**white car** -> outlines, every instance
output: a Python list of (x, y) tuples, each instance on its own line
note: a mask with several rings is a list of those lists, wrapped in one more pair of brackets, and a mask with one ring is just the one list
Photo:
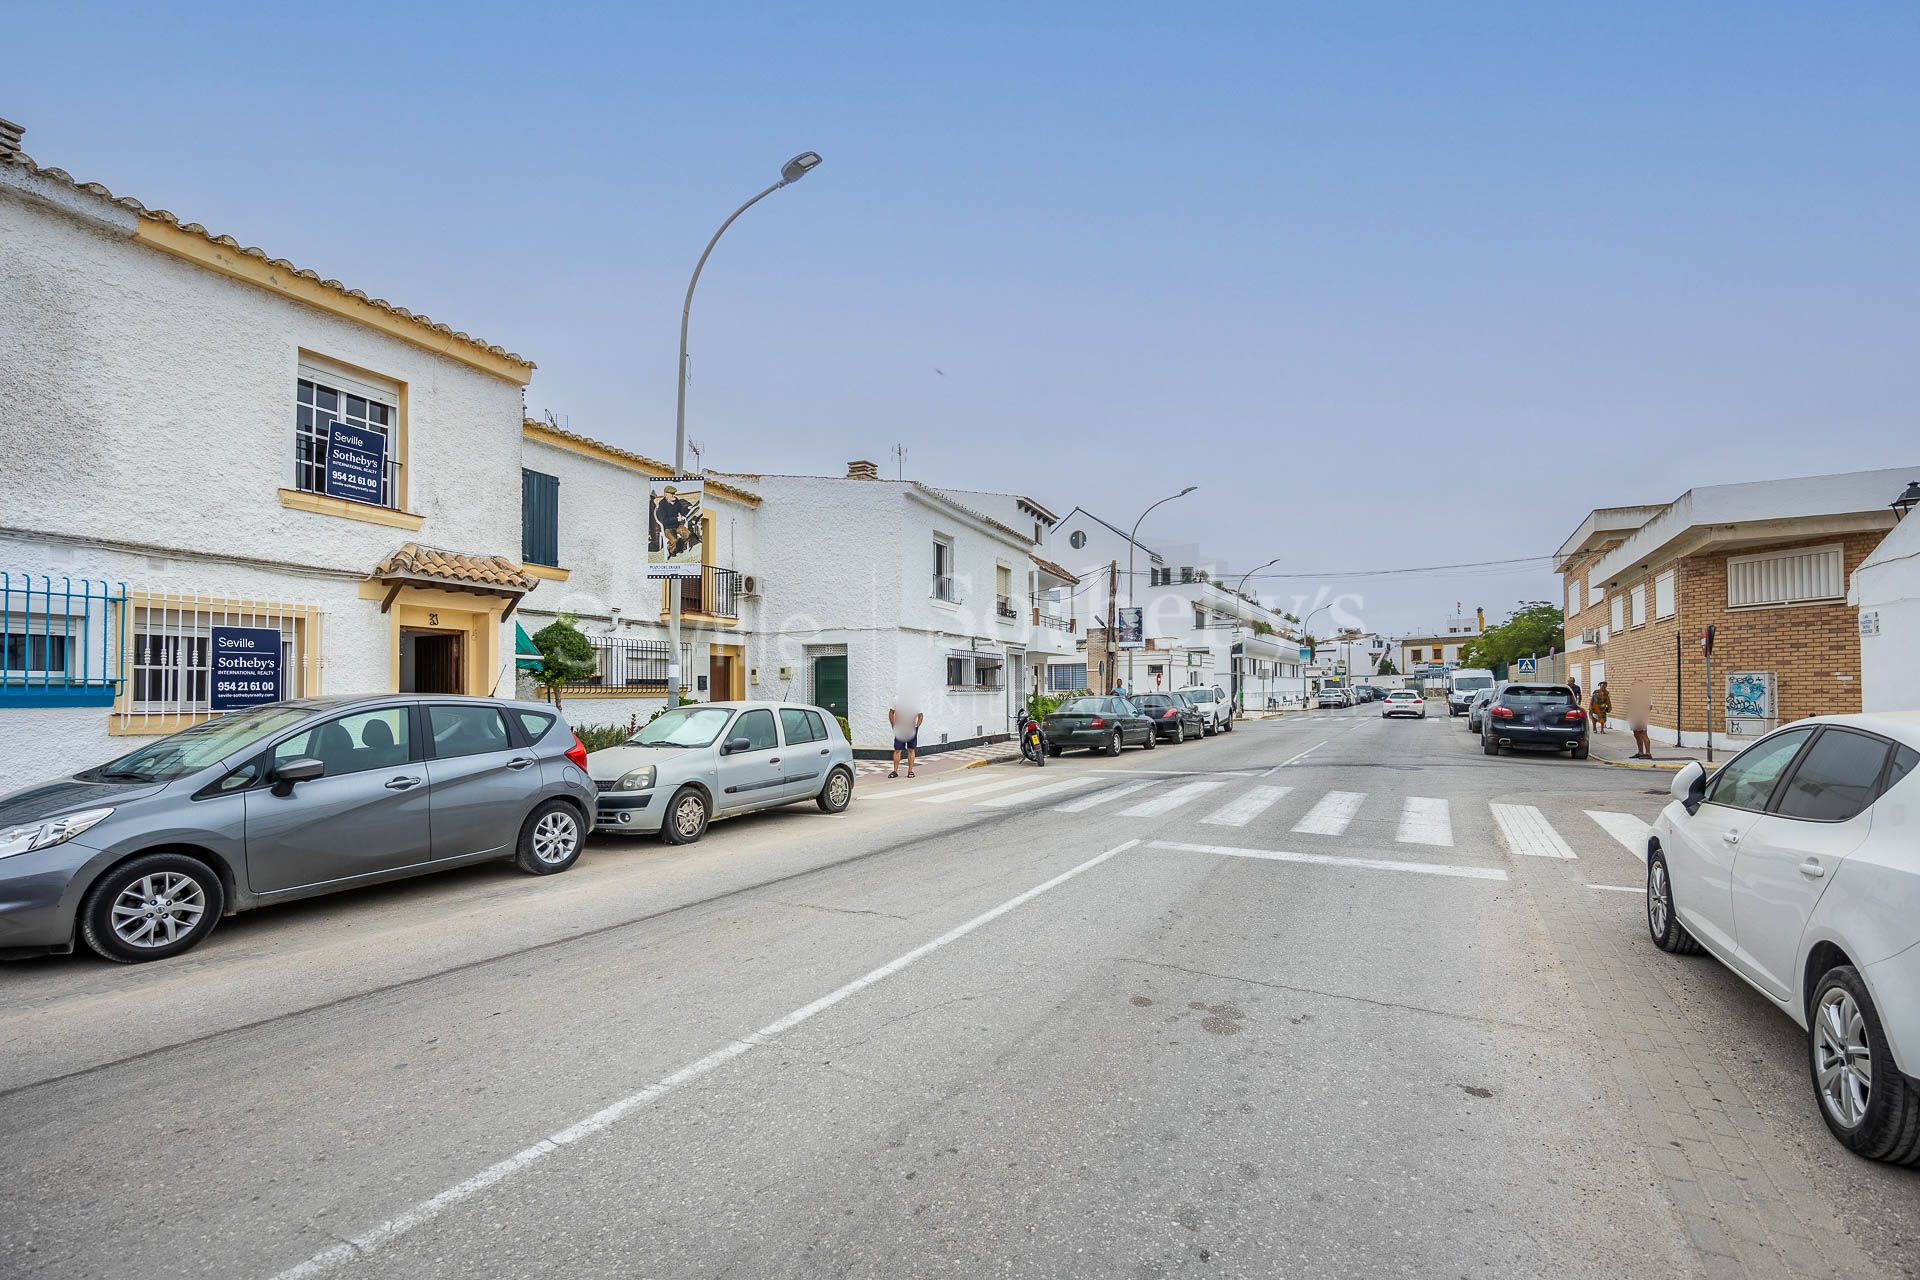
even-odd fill
[(1220, 732), (1231, 732), (1233, 728), (1231, 706), (1217, 687), (1198, 686), (1178, 690), (1179, 694), (1188, 700), (1202, 718), (1204, 726), (1203, 732), (1208, 735)]
[(1664, 951), (1686, 954), (1705, 948), (1808, 1031), (1809, 1073), (1827, 1125), (1843, 1145), (1865, 1157), (1905, 1164), (1920, 1163), (1920, 962), (1920, 780), (1920, 712), (1822, 717), (1796, 722), (1757, 741), (1709, 777), (1696, 761), (1677, 772), (1670, 787), (1674, 799), (1652, 825), (1648, 840), (1647, 917), (1652, 940)]
[(1426, 704), (1422, 696), (1415, 690), (1398, 689), (1389, 691), (1383, 701), (1382, 718), (1401, 715), (1426, 719)]

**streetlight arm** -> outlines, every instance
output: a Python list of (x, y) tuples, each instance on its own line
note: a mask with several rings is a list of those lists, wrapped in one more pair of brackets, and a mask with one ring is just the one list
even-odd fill
[(697, 284), (707, 261), (720, 238), (745, 211), (764, 198), (788, 184), (784, 178), (749, 199), (727, 217), (710, 239), (698, 260), (689, 282), (683, 303), (680, 331), (679, 372), (676, 412), (676, 436), (674, 466), (677, 475), (685, 470), (685, 437), (686, 371), (688, 360), (688, 339), (691, 304)]

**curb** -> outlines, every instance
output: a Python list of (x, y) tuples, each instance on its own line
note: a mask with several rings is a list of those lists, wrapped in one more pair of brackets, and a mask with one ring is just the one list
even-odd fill
[(1683, 761), (1665, 762), (1619, 761), (1596, 757), (1590, 757), (1596, 762), (1611, 767), (1640, 770), (1667, 771), (1678, 771), (1694, 761)]

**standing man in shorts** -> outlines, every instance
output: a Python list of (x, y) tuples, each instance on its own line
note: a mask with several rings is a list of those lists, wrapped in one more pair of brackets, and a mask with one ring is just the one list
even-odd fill
[(889, 719), (893, 734), (892, 767), (889, 778), (898, 778), (902, 753), (907, 757), (907, 777), (914, 777), (917, 754), (917, 735), (925, 716), (912, 703), (909, 697), (902, 695), (896, 699), (889, 711)]

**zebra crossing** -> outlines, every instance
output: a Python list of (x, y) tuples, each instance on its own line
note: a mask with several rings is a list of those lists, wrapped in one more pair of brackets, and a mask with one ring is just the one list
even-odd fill
[[(1331, 789), (1315, 795), (1308, 789), (1262, 782), (1272, 771), (1200, 775), (1172, 770), (1134, 777), (1104, 771), (1054, 779), (1023, 771), (1012, 777), (983, 778), (977, 774), (870, 797), (923, 805), (1005, 811), (1024, 810), (1133, 819), (1188, 815), (1206, 827), (1244, 829), (1273, 820), (1295, 835), (1325, 837), (1345, 836), (1357, 823), (1384, 843), (1388, 829), (1395, 844), (1435, 848), (1455, 848), (1457, 811), (1479, 812), (1480, 804), (1425, 796), (1377, 796), (1365, 791)], [(1577, 860), (1576, 848), (1537, 805), (1487, 802), (1484, 815), (1470, 820), (1484, 832), (1488, 821), (1502, 844), (1513, 856)], [(1587, 808), (1582, 811), (1605, 839), (1644, 861), (1648, 823), (1634, 814)]]

